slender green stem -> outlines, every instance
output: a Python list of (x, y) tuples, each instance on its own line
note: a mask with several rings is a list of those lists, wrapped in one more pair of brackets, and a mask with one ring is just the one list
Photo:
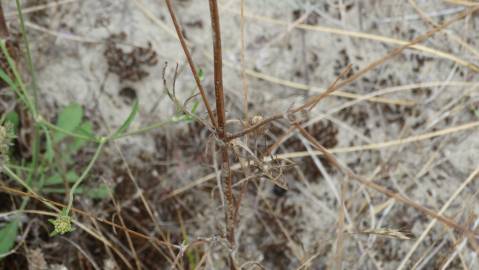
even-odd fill
[[(5, 40), (1, 40), (0, 42), (0, 46), (10, 68), (15, 78), (16, 84), (12, 83), (11, 87), (22, 100), (35, 118), (37, 114), (37, 111), (33, 101), (30, 98), (28, 94), (24, 83), (19, 73), (15, 63), (11, 57), (6, 46), (6, 44)], [(18, 88), (16, 87), (18, 84)], [(14, 90), (19, 90), (17, 91)]]
[(156, 129), (168, 124), (176, 122), (174, 120), (170, 119), (169, 120), (162, 122), (157, 123), (135, 130), (121, 134), (110, 136), (112, 137), (108, 137), (108, 141), (110, 141), (122, 138), (140, 134), (145, 133), (154, 129)]
[(93, 166), (99, 157), (100, 154), (103, 148), (107, 141), (107, 138), (103, 137), (100, 141), (100, 142), (96, 151), (93, 157), (89, 163), (86, 169), (85, 169), (80, 177), (75, 183), (70, 190), (67, 208), (66, 209), (67, 216), (72, 207), (73, 203), (73, 199), (75, 191), (78, 187), (83, 181), (91, 170)]
[[(11, 170), (9, 166), (5, 165), (2, 166), (4, 172), (21, 185), (29, 192), (33, 194), (35, 196), (39, 198), (41, 198), (41, 196), (34, 191), (27, 183)], [(51, 204), (47, 202), (42, 200), (43, 203), (50, 208), (58, 212), (60, 211), (58, 208)]]
[(24, 19), (21, 7), (20, 1), (16, 0), (16, 6), (20, 22), (20, 28), (25, 45), (26, 49), (27, 60), (30, 71), (30, 74), (32, 78), (32, 86), (35, 110), (37, 111), (38, 107), (38, 97), (35, 72), (33, 64), (32, 56), (26, 31)]
[(22, 179), (11, 170), (8, 166), (4, 165), (2, 167), (5, 172), (12, 178), (25, 188), (30, 192), (33, 194), (37, 195), (35, 191)]
[[(168, 124), (176, 122), (174, 119), (170, 119), (163, 122), (159, 122), (139, 129), (124, 133), (120, 134), (113, 135), (106, 137), (107, 142), (130, 136), (138, 135), (161, 127)], [(88, 141), (100, 143), (102, 138), (86, 136), (69, 131), (63, 129), (43, 119), (36, 120), (41, 124), (53, 130), (66, 134), (75, 138), (82, 139)]]
[(8, 167), (16, 170), (19, 171), (23, 171), (30, 172), (31, 170), (32, 169), (27, 167), (11, 164), (7, 165), (10, 166)]
[(38, 119), (37, 118), (37, 123), (38, 123), (58, 132), (63, 133), (76, 138), (81, 139), (88, 141), (97, 142), (99, 143), (101, 139), (95, 137), (87, 136), (68, 131), (57, 126), (47, 121), (42, 118)]
[[(22, 11), (21, 5), (19, 0), (16, 0), (16, 6), (20, 23), (20, 28), (25, 46), (28, 66), (30, 73), (31, 79), (31, 83), (33, 95), (33, 104), (30, 105), (33, 109), (33, 115), (35, 119), (38, 114), (38, 91), (36, 83), (36, 76), (33, 64), (32, 56), (27, 35), (25, 26), (24, 17)], [(40, 127), (37, 122), (34, 127), (33, 145), (32, 154), (32, 164), (33, 170), (28, 176), (28, 183), (35, 177), (37, 170), (39, 160), (40, 150)]]
[(34, 128), (32, 152), (32, 166), (31, 164), (32, 169), (29, 173), (27, 178), (27, 182), (30, 184), (35, 177), (37, 173), (40, 150), (40, 132), (39, 128), (38, 123), (35, 123)]

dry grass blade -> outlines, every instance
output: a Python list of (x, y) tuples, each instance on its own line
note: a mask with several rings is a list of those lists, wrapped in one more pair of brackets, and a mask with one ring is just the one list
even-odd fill
[(362, 184), (383, 194), (391, 198), (393, 198), (397, 201), (413, 208), (439, 221), (449, 227), (457, 230), (465, 234), (474, 245), (478, 244), (476, 239), (479, 235), (468, 228), (456, 223), (455, 221), (417, 203), (396, 192), (390, 190), (380, 185), (370, 181), (358, 175), (357, 175), (348, 168), (340, 164), (334, 156), (326, 149), (300, 125), (296, 123), (294, 125), (306, 139), (310, 141), (312, 145), (322, 152), (326, 159), (335, 167), (352, 179), (356, 180)]
[[(444, 29), (449, 26), (453, 23), (458, 21), (473, 13), (479, 9), (479, 7), (470, 9), (462, 13), (454, 18), (431, 30), (424, 34), (419, 36), (408, 43), (404, 45), (393, 50), (383, 57), (371, 63), (354, 74), (345, 80), (341, 82), (337, 83), (337, 80), (329, 87), (327, 91), (323, 93), (316, 97), (313, 97), (303, 105), (298, 107), (291, 110), (290, 111), (294, 113), (303, 110), (307, 105), (315, 104), (316, 100), (320, 100), (326, 96), (330, 93), (343, 87), (351, 83), (366, 74), (366, 73), (382, 64), (388, 60), (391, 59), (399, 54), (404, 50), (409, 47), (426, 40), (436, 33)], [(254, 126), (244, 130), (236, 134), (229, 136), (229, 140), (243, 136), (250, 132), (255, 130), (270, 122), (281, 118), (283, 115), (277, 115), (268, 118)]]
[[(103, 237), (92, 229), (88, 227), (82, 223), (74, 219), (71, 221), (78, 227), (89, 234), (93, 237), (101, 242), (105, 245), (112, 249), (115, 253), (123, 262), (127, 266), (132, 270), (132, 266), (127, 259), (120, 250), (116, 247), (107, 239)], [(12, 211), (7, 214), (12, 215), (19, 213), (33, 214), (38, 215), (51, 217), (55, 217), (58, 214), (45, 211), (37, 210), (19, 210), (15, 211)], [(24, 193), (24, 197), (25, 196), (31, 197), (37, 199), (39, 198), (33, 196), (31, 193), (27, 193), (6, 187), (0, 186), (0, 189), (13, 194), (18, 195)], [(58, 203), (50, 202), (53, 204), (57, 204)], [(29, 229), (27, 226), (27, 230)]]
[[(478, 27), (479, 5), (470, 0), (445, 0), (439, 3), (411, 0), (391, 4), (386, 1), (245, 1), (137, 0), (129, 1), (15, 0), (19, 15), (2, 17), (4, 11), (12, 10), (14, 3), (0, 3), (0, 36), (7, 36), (2, 47), (7, 61), (3, 71), (16, 68), (13, 77), (5, 71), (0, 76), (11, 90), (0, 94), (0, 127), (0, 159), (6, 180), (0, 180), (0, 202), (6, 202), (0, 215), (0, 243), (4, 266), (10, 269), (35, 264), (16, 259), (35, 255), (40, 268), (48, 268), (48, 261), (69, 250), (72, 256), (55, 260), (62, 266), (97, 269), (320, 269), (414, 269), (458, 267), (477, 269), (479, 249), (479, 220), (473, 208), (478, 193), (479, 165), (475, 160), (479, 122), (478, 41), (474, 39)], [(35, 61), (10, 61), (17, 51), (32, 47)], [(27, 82), (43, 88), (37, 109), (30, 100)], [(31, 237), (45, 243), (58, 243), (33, 254), (28, 253), (37, 246)], [(28, 45), (27, 34), (24, 25), (34, 33)], [(58, 235), (52, 238), (45, 232), (52, 228)], [(22, 33), (17, 34), (14, 26), (17, 19)], [(68, 203), (62, 204), (64, 192), (68, 194)], [(25, 23), (21, 11), (29, 12)], [(112, 132), (109, 125), (120, 127)]]
[[(27, 14), (36, 12), (51, 8), (54, 8), (63, 5), (68, 4), (79, 1), (77, 0), (64, 0), (62, 1), (56, 1), (51, 3), (41, 4), (34, 6), (22, 9), (22, 13), (25, 15)], [(9, 12), (5, 14), (7, 18), (8, 17), (12, 17), (17, 16), (17, 12)]]
[[(464, 40), (460, 37), (455, 34), (451, 31), (447, 32), (447, 33), (452, 39), (458, 43), (467, 50), (473, 54), (477, 57), (479, 57), (479, 51), (477, 50), (472, 46), (471, 46)], [(417, 4), (416, 0), (409, 0), (409, 4), (413, 7), (422, 19), (427, 23), (435, 27), (439, 26), (431, 19), (429, 15), (420, 8)]]
[(73, 223), (78, 227), (89, 234), (93, 237), (101, 242), (113, 250), (121, 259), (125, 265), (129, 267), (129, 269), (133, 269), (133, 267), (122, 252), (105, 238), (96, 232), (91, 228), (88, 227), (82, 223), (79, 222), (73, 219)]
[[(452, 203), (460, 194), (466, 187), (468, 185), (476, 178), (479, 173), (479, 167), (477, 167), (467, 178), (456, 190), (451, 196), (448, 200), (443, 206), (437, 214), (442, 216)], [(403, 269), (407, 264), (410, 258), (418, 247), (424, 240), (427, 235), (435, 225), (438, 219), (433, 219), (428, 225), (421, 235), (414, 244), (412, 248), (408, 251), (407, 255), (403, 258), (400, 265), (397, 270)], [(470, 239), (473, 243), (477, 240), (473, 239)]]
[(75, 242), (66, 237), (62, 237), (63, 241), (64, 240), (76, 248), (87, 260), (93, 267), (95, 270), (99, 270), (101, 269), (89, 253), (85, 250), (79, 245)]
[(313, 97), (306, 101), (303, 105), (298, 107), (291, 111), (294, 113), (297, 112), (304, 110), (311, 111), (321, 100), (330, 95), (335, 91), (339, 89), (336, 87), (339, 83), (340, 79), (344, 77), (350, 72), (352, 68), (352, 64), (350, 64), (345, 68), (344, 68), (334, 82), (330, 85), (326, 91), (318, 95)]
[(479, 6), (479, 3), (475, 2), (476, 1), (460, 0), (443, 0), (446, 2), (453, 4), (466, 6), (471, 7)]
[[(131, 252), (135, 261), (136, 267), (138, 269), (142, 269), (141, 262), (139, 258), (135, 247), (129, 234), (125, 231), (124, 232), (126, 239), (127, 237), (127, 242), (129, 246)], [(116, 213), (116, 217), (117, 215), (122, 227), (126, 229), (126, 226), (123, 218), (122, 215), (121, 207), (117, 202), (112, 191), (110, 190), (109, 189), (109, 194), (112, 201), (114, 205)]]
[[(299, 90), (308, 91), (320, 94), (327, 90), (321, 88), (287, 80), (249, 69), (245, 69), (245, 73), (252, 77), (276, 84)], [(399, 105), (406, 106), (411, 106), (415, 104), (413, 101), (409, 100), (397, 99), (393, 99), (378, 97), (369, 97), (365, 99), (370, 102), (389, 104)], [(331, 93), (332, 97), (333, 96), (341, 97), (351, 99), (361, 99), (364, 97), (361, 95), (345, 91), (338, 90)], [(236, 65), (235, 65), (224, 60), (225, 66), (236, 69)], [(209, 57), (212, 57), (208, 54), (205, 54)]]
[[(347, 147), (331, 149), (328, 149), (329, 152), (334, 154), (341, 153), (349, 153), (358, 151), (373, 150), (377, 150), (389, 147), (402, 145), (425, 140), (458, 132), (476, 128), (479, 127), (479, 121), (468, 123), (465, 124), (436, 131), (427, 133), (404, 138), (377, 143)], [(295, 152), (283, 154), (278, 155), (278, 157), (285, 158), (293, 158), (304, 157), (310, 155), (305, 151), (300, 152)], [(318, 155), (323, 154), (320, 150), (314, 153)]]
[(370, 235), (375, 235), (388, 238), (392, 238), (402, 240), (410, 240), (414, 238), (414, 236), (411, 232), (398, 229), (386, 228), (375, 228), (371, 229), (368, 229), (359, 231), (356, 233)]
[[(297, 25), (298, 28), (312, 31), (316, 31), (359, 38), (373, 40), (386, 43), (400, 45), (405, 46), (410, 42), (386, 37), (376, 35), (333, 28), (320, 26), (316, 26), (304, 24)], [(435, 56), (453, 61), (470, 69), (476, 72), (479, 72), (479, 67), (472, 63), (465, 60), (459, 58), (454, 55), (438, 50), (430, 48), (426, 46), (415, 44), (417, 45), (411, 45), (410, 47), (417, 50), (428, 53)], [(246, 12), (245, 16), (249, 18), (274, 24), (278, 25), (287, 26), (288, 24), (282, 21), (277, 20), (270, 18), (254, 15)], [(223, 9), (226, 11), (237, 15), (239, 12), (229, 9)], [(471, 12), (476, 12), (478, 5), (470, 5), (475, 9)]]
[[(165, 247), (177, 248), (177, 246), (165, 241), (162, 241), (155, 238), (121, 226), (106, 219), (97, 217), (86, 211), (76, 208), (71, 208), (72, 212), (89, 218), (94, 219), (101, 223), (108, 225), (116, 229), (123, 231), (127, 233), (131, 236), (135, 237), (152, 242)], [(3, 192), (19, 196), (32, 198), (41, 202), (47, 202), (53, 205), (55, 205), (61, 208), (66, 208), (65, 204), (49, 200), (37, 195), (30, 192), (25, 192), (12, 188), (0, 184), (0, 190)], [(44, 211), (40, 211), (42, 215), (55, 216), (56, 214)], [(39, 214), (31, 210), (25, 210), (24, 213), (30, 213)]]
[[(338, 153), (349, 153), (358, 151), (373, 150), (377, 150), (389, 147), (397, 146), (429, 139), (472, 129), (479, 127), (479, 121), (474, 122), (433, 132), (418, 135), (405, 138), (370, 144), (357, 146), (328, 149), (329, 152), (333, 154)], [(179, 195), (197, 186), (205, 183), (215, 178), (215, 172), (199, 178), (184, 186), (173, 191), (163, 198), (162, 200), (166, 200)], [(282, 159), (299, 158), (310, 156), (310, 153), (306, 151), (300, 151), (276, 155), (276, 158)], [(231, 170), (236, 170), (240, 168), (240, 164), (235, 164), (231, 166)], [(314, 154), (319, 155), (323, 155), (323, 151), (315, 151)], [(272, 158), (266, 158), (263, 162), (269, 162)], [(294, 127), (290, 127), (290, 132), (293, 132)]]
[(341, 270), (342, 268), (342, 263), (344, 252), (344, 238), (345, 208), (344, 202), (345, 200), (345, 185), (343, 182), (341, 185), (341, 189), (339, 206), (338, 225), (337, 223), (336, 234), (337, 235), (336, 244), (335, 265), (336, 270)]
[[(452, 24), (458, 21), (463, 19), (467, 16), (471, 15), (479, 9), (479, 7), (467, 10), (460, 14), (427, 32), (415, 38), (411, 41), (393, 50), (389, 53), (383, 57), (371, 63), (367, 66), (351, 76), (346, 80), (338, 84), (336, 87), (340, 88), (351, 83), (365, 74), (370, 70), (375, 68), (383, 63), (388, 60), (398, 55), (404, 50), (408, 48), (424, 41), (431, 37), (436, 33), (448, 27)], [(475, 71), (479, 71), (479, 70), (476, 66)]]

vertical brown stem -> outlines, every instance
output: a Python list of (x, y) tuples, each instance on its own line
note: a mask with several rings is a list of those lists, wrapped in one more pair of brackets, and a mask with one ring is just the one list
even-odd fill
[(0, 38), (6, 39), (9, 35), (9, 33), (7, 25), (5, 19), (3, 8), (1, 1), (0, 2)]
[[(222, 62), (221, 39), (220, 21), (217, 0), (209, 0), (210, 13), (213, 38), (214, 62), (214, 79), (218, 129), (218, 135), (221, 141), (226, 142), (225, 129), (225, 120), (224, 95), (222, 71)], [(235, 244), (234, 235), (234, 198), (232, 188), (232, 178), (229, 161), (228, 143), (222, 146), (222, 157), (223, 161), (222, 164), (223, 178), (225, 182), (226, 189), (225, 190), (225, 195), (227, 203), (227, 208), (225, 212), (225, 216), (227, 229), (227, 238), (232, 248)]]
[(221, 38), (221, 34), (219, 16), (217, 4), (216, 0), (209, 0), (210, 13), (211, 19), (212, 30), (213, 38), (214, 62), (214, 81), (215, 89), (216, 105), (218, 124), (218, 134), (220, 139), (224, 139), (225, 132), (224, 128), (225, 124), (224, 97), (223, 85), (222, 68), (222, 57)]
[(196, 84), (198, 88), (204, 104), (207, 110), (210, 119), (214, 127), (216, 127), (215, 119), (207, 98), (206, 93), (202, 85), (192, 58), (188, 48), (180, 26), (173, 8), (171, 0), (165, 0), (169, 11), (170, 16), (173, 22), (179, 40), (182, 47), (188, 63), (193, 74)]

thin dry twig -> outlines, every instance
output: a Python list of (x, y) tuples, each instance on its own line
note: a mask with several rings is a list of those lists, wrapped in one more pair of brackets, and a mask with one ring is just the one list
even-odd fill
[[(210, 15), (212, 28), (213, 40), (214, 66), (214, 79), (216, 103), (217, 121), (217, 130), (219, 138), (223, 143), (221, 147), (222, 155), (222, 170), (225, 187), (225, 194), (227, 205), (225, 210), (226, 234), (227, 239), (231, 248), (235, 247), (235, 228), (235, 201), (233, 193), (233, 181), (229, 158), (229, 144), (225, 143), (226, 139), (225, 122), (226, 122), (225, 109), (224, 89), (223, 89), (222, 58), (221, 37), (220, 20), (217, 0), (209, 0)], [(230, 252), (229, 261), (230, 269), (237, 269), (233, 256)]]

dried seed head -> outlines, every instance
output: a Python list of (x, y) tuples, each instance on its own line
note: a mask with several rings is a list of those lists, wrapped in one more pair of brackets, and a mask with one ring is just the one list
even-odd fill
[[(254, 126), (262, 122), (265, 119), (260, 115), (259, 114), (254, 116), (249, 120), (249, 125), (252, 126)], [(254, 135), (252, 136), (259, 136), (263, 134), (265, 132), (266, 126), (264, 125), (255, 130), (252, 134)]]

